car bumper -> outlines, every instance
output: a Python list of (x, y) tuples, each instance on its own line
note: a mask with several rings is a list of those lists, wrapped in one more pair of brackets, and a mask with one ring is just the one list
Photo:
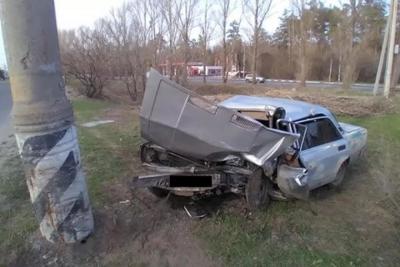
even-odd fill
[(181, 192), (201, 192), (211, 190), (223, 184), (225, 180), (225, 175), (222, 173), (165, 173), (161, 174), (154, 174), (134, 177), (131, 184), (132, 188), (159, 187), (170, 191)]

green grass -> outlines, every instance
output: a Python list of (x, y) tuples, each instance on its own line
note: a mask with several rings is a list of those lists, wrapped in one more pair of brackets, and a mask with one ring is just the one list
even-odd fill
[[(214, 218), (208, 219), (200, 225), (196, 232), (199, 237), (204, 241), (209, 251), (214, 257), (221, 258), (227, 266), (350, 266), (364, 264), (365, 262), (357, 244), (352, 244), (348, 237), (355, 237), (352, 227), (335, 228), (333, 232), (327, 234), (325, 227), (318, 229), (313, 222), (317, 221), (322, 224), (329, 223), (329, 221), (316, 217), (308, 211), (304, 203), (282, 202), (274, 202), (267, 210), (253, 214), (252, 219), (247, 219), (239, 215), (222, 213)], [(331, 251), (319, 245), (319, 237), (327, 242), (345, 243), (349, 251)]]
[(400, 114), (392, 114), (384, 116), (366, 118), (362, 119), (358, 118), (345, 118), (346, 121), (358, 125), (362, 126), (368, 129), (368, 151), (366, 160), (369, 167), (369, 175), (374, 178), (374, 180), (380, 192), (384, 193), (385, 197), (380, 202), (386, 208), (392, 210), (392, 213), (400, 217), (400, 171), (398, 159), (400, 148)]
[(400, 114), (390, 114), (392, 115), (364, 118), (344, 118), (345, 121), (351, 123), (364, 127), (368, 129), (368, 161), (378, 167), (375, 169), (383, 172), (393, 177), (400, 177), (400, 168), (397, 167), (398, 163), (396, 159), (400, 150)]
[[(129, 175), (132, 168), (134, 158), (135, 158), (140, 139), (138, 128), (137, 118), (133, 118), (127, 125), (118, 124), (118, 122), (99, 126), (91, 128), (78, 127), (78, 134), (82, 157), (92, 203), (96, 206), (104, 205), (108, 202), (113, 201), (108, 197), (107, 190), (107, 185), (118, 179)], [(73, 102), (74, 108), (78, 122), (85, 122), (96, 119), (101, 117), (105, 109), (109, 108), (111, 104), (93, 100), (81, 100)]]
[(361, 118), (351, 118), (347, 117), (341, 119), (347, 122), (354, 124), (359, 125), (368, 129), (369, 135), (368, 134), (369, 144), (375, 147), (382, 137), (387, 142), (399, 144), (400, 140), (400, 114), (391, 114), (389, 115), (375, 117)]
[(0, 214), (0, 266), (9, 264), (10, 259), (14, 259), (10, 254), (11, 250), (14, 254), (14, 256), (26, 251), (26, 238), (37, 229), (37, 223), (34, 217), (31, 204), (30, 205), (28, 189), (26, 185), (21, 163), (19, 157), (15, 156), (15, 157), (8, 159), (3, 165), (0, 172), (0, 195), (1, 199)]
[[(133, 117), (131, 122), (124, 125), (111, 124), (103, 125), (92, 128), (85, 128), (78, 125), (84, 122), (103, 118), (104, 111), (113, 105), (106, 102), (91, 100), (78, 100), (72, 102), (76, 118), (82, 157), (92, 204), (95, 209), (113, 201), (108, 194), (107, 186), (114, 181), (128, 174), (135, 158), (139, 140), (137, 119)], [(28, 254), (29, 246), (27, 240), (31, 234), (39, 228), (34, 216), (22, 166), (19, 157), (15, 156), (5, 162), (0, 172), (0, 266), (7, 265), (16, 260), (16, 255)], [(15, 256), (10, 257), (10, 253)]]
[(78, 123), (82, 122), (86, 122), (90, 120), (96, 119), (105, 109), (112, 107), (112, 106), (113, 105), (108, 102), (103, 101), (99, 100), (92, 100), (83, 99), (79, 100), (76, 100), (72, 101), (73, 108), (74, 110), (76, 119)]
[[(324, 199), (313, 199), (309, 202), (300, 201), (284, 202), (273, 202), (267, 210), (254, 213), (249, 217), (225, 210), (207, 219), (195, 223), (195, 233), (209, 253), (222, 261), (223, 265), (230, 266), (360, 266), (395, 265), (400, 259), (398, 252), (398, 240), (400, 240), (400, 230), (395, 231), (389, 219), (397, 210), (386, 213), (389, 206), (393, 208), (400, 185), (396, 178), (400, 177), (400, 171), (397, 160), (400, 149), (400, 117), (397, 113), (384, 116), (363, 118), (340, 118), (341, 120), (366, 127), (369, 132), (368, 146), (370, 151), (365, 161), (351, 170), (350, 181), (342, 193), (330, 194)], [(113, 184), (132, 174), (133, 168), (138, 165), (137, 150), (140, 139), (137, 116), (128, 121), (102, 125), (92, 128), (78, 126), (84, 122), (105, 118), (105, 111), (116, 106), (110, 103), (93, 100), (78, 100), (73, 102), (76, 118), (82, 157), (92, 204), (96, 210), (115, 201), (109, 191)], [(8, 264), (8, 254), (22, 255), (26, 249), (28, 237), (37, 229), (37, 223), (34, 218), (24, 177), (19, 159), (15, 157), (6, 162), (0, 173), (0, 202), (9, 204), (0, 206), (0, 266)], [(374, 216), (368, 213), (372, 210), (379, 210), (381, 206), (384, 210)], [(379, 262), (378, 257), (384, 258), (384, 262)], [(386, 218), (378, 219), (381, 214)], [(382, 178), (388, 178), (381, 184)]]

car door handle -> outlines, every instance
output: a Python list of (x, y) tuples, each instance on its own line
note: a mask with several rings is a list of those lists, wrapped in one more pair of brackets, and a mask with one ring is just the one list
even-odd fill
[(346, 145), (342, 145), (338, 146), (338, 151), (341, 151), (346, 149)]
[(311, 163), (307, 165), (307, 170), (311, 171), (311, 170), (315, 169), (316, 164), (315, 163)]

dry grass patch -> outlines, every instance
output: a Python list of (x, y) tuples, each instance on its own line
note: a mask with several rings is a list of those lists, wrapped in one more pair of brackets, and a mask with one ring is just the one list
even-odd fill
[(277, 97), (294, 99), (321, 105), (326, 107), (336, 114), (340, 115), (360, 117), (380, 115), (394, 112), (396, 101), (380, 97), (374, 97), (368, 94), (355, 92), (347, 93), (339, 90), (331, 89), (295, 89), (297, 88), (290, 89), (280, 88), (282, 89), (271, 88), (261, 85), (204, 85), (200, 86), (192, 86), (192, 89), (196, 92), (215, 102), (219, 102), (234, 95), (251, 95)]

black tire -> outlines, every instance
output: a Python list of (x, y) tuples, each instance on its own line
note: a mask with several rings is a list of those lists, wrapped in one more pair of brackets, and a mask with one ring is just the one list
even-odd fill
[(342, 164), (338, 171), (336, 175), (336, 177), (334, 181), (330, 183), (330, 186), (334, 188), (340, 188), (345, 177), (346, 172), (348, 163), (347, 161), (343, 163)]
[(248, 179), (247, 185), (245, 190), (247, 203), (250, 210), (256, 210), (267, 207), (270, 202), (270, 198), (268, 193), (270, 188), (270, 184), (268, 178), (264, 176), (261, 168), (259, 168), (253, 172), (253, 173)]
[(149, 186), (148, 191), (154, 195), (159, 198), (164, 198), (168, 196), (169, 192), (168, 190), (156, 187), (150, 187)]

